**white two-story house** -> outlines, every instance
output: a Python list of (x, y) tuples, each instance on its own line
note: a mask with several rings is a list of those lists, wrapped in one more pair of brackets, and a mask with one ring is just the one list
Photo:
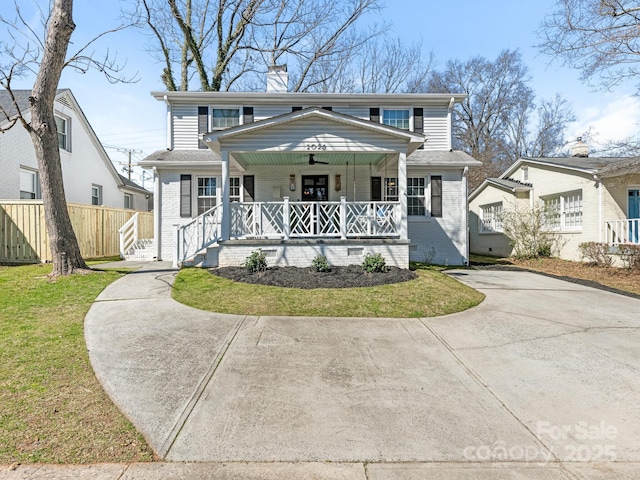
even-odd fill
[(466, 96), (445, 94), (340, 94), (287, 92), (286, 69), (275, 67), (269, 70), (266, 92), (151, 92), (154, 97), (167, 105), (167, 148), (144, 159), (141, 166), (155, 170), (155, 229), (157, 258), (182, 263), (210, 266), (240, 265), (258, 247), (266, 254), (270, 265), (309, 266), (315, 255), (325, 255), (332, 265), (360, 264), (366, 254), (382, 253), (388, 264), (407, 268), (410, 260), (462, 266), (468, 261), (467, 207), (467, 169), (481, 164), (465, 153), (452, 150), (452, 109)]

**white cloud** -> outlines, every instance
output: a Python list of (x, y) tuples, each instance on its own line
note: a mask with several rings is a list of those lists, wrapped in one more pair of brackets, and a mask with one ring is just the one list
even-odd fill
[(575, 138), (589, 131), (593, 135), (592, 144), (602, 144), (608, 141), (621, 140), (628, 137), (638, 135), (640, 128), (640, 98), (630, 95), (603, 95), (601, 105), (592, 105), (581, 108), (576, 108), (577, 121), (570, 125), (567, 131), (569, 138)]

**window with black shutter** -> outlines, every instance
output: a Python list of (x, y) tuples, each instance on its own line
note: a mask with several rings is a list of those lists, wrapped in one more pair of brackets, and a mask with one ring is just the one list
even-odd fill
[(208, 132), (209, 127), (208, 126), (209, 108), (206, 106), (198, 106), (198, 134), (199, 138), (198, 149), (207, 149), (207, 146), (200, 138), (201, 135)]
[(244, 200), (246, 202), (254, 202), (254, 196), (255, 182), (254, 175), (244, 175), (243, 178)]
[(292, 112), (294, 112), (302, 110), (303, 107), (301, 106), (293, 106), (292, 108)]
[(370, 121), (374, 122), (375, 123), (380, 123), (380, 108), (370, 108)]
[(442, 176), (431, 176), (431, 217), (442, 217), (443, 213), (442, 202)]
[(371, 177), (371, 201), (382, 201), (382, 177)]
[(243, 107), (243, 124), (246, 124), (253, 123), (254, 119), (254, 111), (253, 107)]
[(180, 217), (192, 217), (192, 207), (191, 188), (192, 176), (185, 174), (180, 175)]
[[(423, 108), (413, 108), (414, 124), (414, 132), (422, 134), (424, 133), (424, 113)], [(424, 143), (417, 148), (424, 149)]]

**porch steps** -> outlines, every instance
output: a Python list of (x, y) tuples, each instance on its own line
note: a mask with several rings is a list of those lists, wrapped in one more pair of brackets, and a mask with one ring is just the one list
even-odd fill
[[(192, 257), (184, 261), (181, 265), (186, 267), (190, 267), (217, 266), (217, 258), (219, 246), (218, 242), (210, 245), (203, 250), (197, 253)], [(216, 260), (212, 264), (212, 258), (216, 258)]]
[(125, 252), (124, 259), (132, 261), (151, 261), (156, 260), (156, 256), (155, 239), (140, 239), (134, 244)]

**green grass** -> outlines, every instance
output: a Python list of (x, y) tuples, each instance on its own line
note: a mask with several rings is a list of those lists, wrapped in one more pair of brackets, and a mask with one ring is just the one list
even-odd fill
[(54, 281), (47, 277), (51, 270), (49, 265), (31, 265), (27, 266), (0, 267), (0, 464), (23, 463), (79, 463), (144, 461), (153, 459), (152, 452), (143, 439), (110, 401), (97, 381), (90, 365), (83, 334), (83, 319), (93, 300), (109, 284), (121, 276), (119, 272), (109, 271), (58, 278)]
[(382, 317), (401, 318), (438, 316), (465, 310), (483, 301), (484, 295), (441, 273), (438, 268), (422, 267), (416, 270), (418, 278), (412, 281), (380, 286), (342, 289), (320, 289), (308, 290), (257, 285), (236, 282), (216, 276), (203, 269), (181, 269), (175, 281), (172, 295), (177, 301), (199, 309), (224, 313), (251, 315), (349, 317)]

